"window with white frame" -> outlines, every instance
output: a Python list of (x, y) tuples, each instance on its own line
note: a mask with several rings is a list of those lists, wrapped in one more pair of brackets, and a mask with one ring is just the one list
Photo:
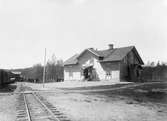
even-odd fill
[(69, 72), (69, 77), (73, 77), (73, 72)]
[(111, 73), (112, 72), (108, 71), (106, 73), (106, 79), (109, 80), (111, 79)]

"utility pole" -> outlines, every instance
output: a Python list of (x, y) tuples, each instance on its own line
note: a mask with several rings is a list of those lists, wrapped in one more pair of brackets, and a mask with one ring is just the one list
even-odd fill
[(45, 49), (44, 62), (43, 77), (43, 87), (44, 89), (45, 78), (46, 66), (46, 47)]

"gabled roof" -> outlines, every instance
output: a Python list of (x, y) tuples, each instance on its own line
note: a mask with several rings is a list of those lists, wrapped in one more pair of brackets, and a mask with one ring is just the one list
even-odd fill
[(105, 57), (106, 57), (111, 54), (114, 50), (115, 49), (108, 49), (106, 50), (98, 50), (96, 51), (100, 56)]
[(80, 58), (78, 57), (82, 56), (82, 54), (86, 52), (87, 51), (88, 51), (94, 55), (98, 57), (102, 57), (101, 56), (98, 52), (97, 54), (97, 51), (92, 48), (87, 48), (89, 49), (86, 49), (79, 54), (77, 58)]
[(92, 48), (85, 49), (81, 54), (72, 56), (71, 58), (66, 61), (65, 61), (64, 65), (68, 65), (77, 64), (78, 62), (78, 58), (81, 57), (84, 52), (87, 51), (91, 52), (93, 54), (98, 57), (102, 57), (103, 59), (99, 61), (102, 62), (109, 62), (120, 61), (131, 51), (132, 51), (133, 48), (134, 50), (134, 51), (138, 58), (140, 63), (143, 64), (144, 64), (137, 51), (134, 46), (130, 46), (128, 47), (124, 47), (111, 49), (101, 50), (96, 50)]
[(78, 60), (77, 61), (78, 54), (76, 54), (64, 62), (64, 65), (72, 65), (77, 64)]
[(123, 59), (134, 47), (135, 46), (131, 46), (127, 47), (117, 48), (113, 49), (113, 50), (111, 54), (108, 55), (110, 56), (108, 56), (105, 58), (104, 58), (103, 62), (108, 61), (119, 61)]

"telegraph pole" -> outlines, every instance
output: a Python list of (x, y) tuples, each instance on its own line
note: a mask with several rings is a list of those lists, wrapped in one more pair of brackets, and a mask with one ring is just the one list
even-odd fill
[(46, 66), (46, 47), (45, 49), (44, 62), (43, 77), (43, 87), (44, 89), (45, 78)]

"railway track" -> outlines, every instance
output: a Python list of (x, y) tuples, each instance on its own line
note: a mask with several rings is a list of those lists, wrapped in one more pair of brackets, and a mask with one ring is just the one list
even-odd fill
[[(17, 117), (16, 121), (70, 121), (67, 116), (66, 116), (58, 110), (58, 109), (48, 102), (48, 101), (38, 94), (34, 93), (25, 93), (21, 92), (23, 93), (18, 94), (18, 105), (16, 107), (17, 113)], [(24, 87), (20, 87), (20, 90), (24, 89), (22, 88)]]

